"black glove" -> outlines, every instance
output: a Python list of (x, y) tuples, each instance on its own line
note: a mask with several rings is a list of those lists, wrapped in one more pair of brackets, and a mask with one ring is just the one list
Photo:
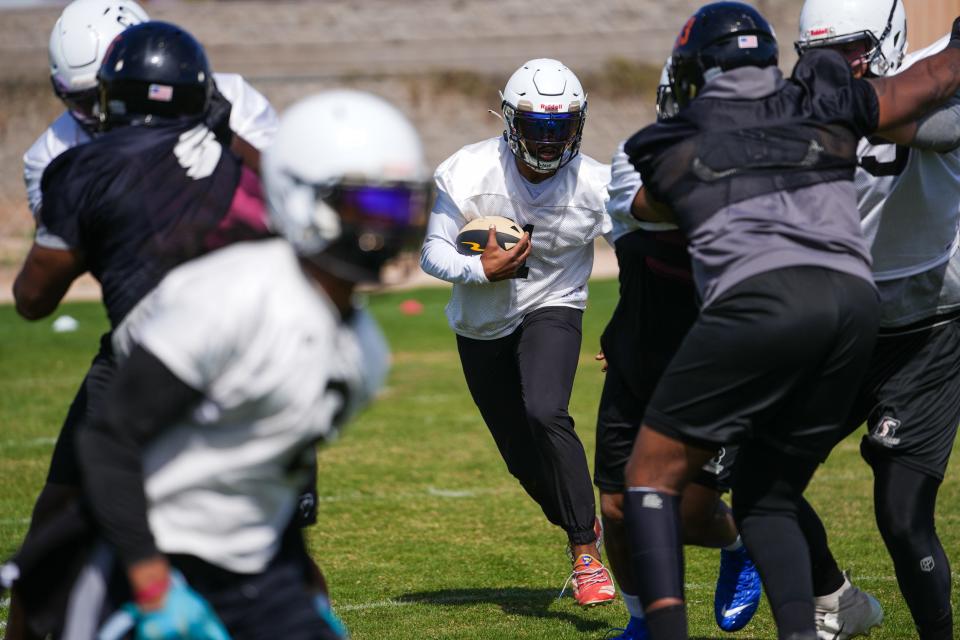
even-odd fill
[[(514, 278), (521, 279), (526, 279), (529, 274), (529, 267), (526, 266), (526, 260), (515, 272)], [(532, 224), (524, 225), (523, 230), (529, 234), (532, 242), (532, 236), (534, 225)]]
[(954, 20), (951, 31), (951, 36), (947, 46), (951, 48), (960, 48), (960, 17), (958, 17)]
[(232, 103), (219, 91), (214, 81), (211, 95), (205, 116), (205, 122), (208, 128), (213, 131), (219, 141), (225, 146), (229, 147), (232, 141), (233, 133), (230, 127), (230, 116), (232, 108)]

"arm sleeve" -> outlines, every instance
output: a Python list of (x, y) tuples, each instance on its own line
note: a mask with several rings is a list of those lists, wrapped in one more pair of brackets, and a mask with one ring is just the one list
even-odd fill
[(40, 213), (43, 198), (41, 182), (44, 172), (53, 159), (63, 151), (65, 147), (62, 142), (58, 140), (52, 128), (48, 128), (23, 155), (23, 175), (28, 203), (37, 224), (37, 229), (35, 239), (36, 244), (45, 248), (65, 250), (70, 248), (65, 240), (57, 235), (42, 223)]
[(873, 86), (865, 79), (855, 79), (848, 63), (839, 52), (823, 49), (817, 49), (804, 54), (795, 67), (792, 79), (805, 87), (810, 97), (813, 117), (823, 122), (843, 123), (858, 137), (866, 137), (875, 132), (879, 121), (879, 99)]
[(45, 142), (48, 132), (44, 132), (25, 153), (23, 157), (23, 175), (27, 196), (28, 204), (34, 217), (38, 218), (42, 199), (41, 180), (44, 171), (52, 159), (47, 151)]
[(217, 87), (232, 106), (229, 122), (231, 130), (259, 150), (263, 150), (272, 142), (278, 127), (278, 116), (268, 100), (242, 77), (236, 74), (216, 74)]
[(609, 197), (606, 206), (612, 225), (612, 230), (607, 239), (612, 243), (623, 235), (640, 227), (639, 223), (632, 214), (632, 205), (637, 193), (642, 186), (642, 182), (640, 174), (630, 161), (621, 142), (612, 159), (611, 168), (611, 178), (607, 189)]
[(944, 153), (952, 151), (960, 146), (960, 96), (955, 95), (944, 105), (921, 119), (913, 142), (910, 146), (914, 148)]
[(455, 241), (459, 230), (467, 221), (438, 179), (438, 195), (429, 218), (426, 235), (421, 251), (420, 264), (423, 271), (432, 276), (448, 282), (462, 284), (480, 284), (489, 282), (484, 272), (479, 256), (463, 256), (456, 250)]
[(120, 370), (103, 412), (87, 429), (80, 430), (77, 435), (77, 453), (84, 478), (84, 487), (96, 518), (106, 538), (114, 545), (125, 564), (129, 565), (158, 553), (148, 522), (141, 453), (150, 441), (183, 418), (202, 398), (202, 393), (181, 380), (151, 353), (138, 346)]

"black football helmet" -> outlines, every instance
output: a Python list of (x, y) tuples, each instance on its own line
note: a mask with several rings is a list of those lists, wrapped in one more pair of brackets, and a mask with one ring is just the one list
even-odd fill
[(98, 73), (99, 117), (103, 129), (132, 124), (147, 124), (189, 116), (200, 116), (206, 112), (214, 86), (208, 62), (202, 46), (187, 32), (173, 24), (157, 21), (149, 21), (130, 27), (117, 36), (111, 44)]
[(778, 47), (774, 31), (768, 22), (754, 7), (738, 2), (716, 2), (702, 7), (686, 22), (677, 39), (673, 48), (670, 74), (674, 97), (680, 107), (684, 107), (697, 95), (704, 84), (713, 74), (744, 66), (765, 67), (778, 64)]

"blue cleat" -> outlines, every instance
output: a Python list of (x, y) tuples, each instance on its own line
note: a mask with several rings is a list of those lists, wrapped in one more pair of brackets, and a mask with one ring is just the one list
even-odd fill
[(606, 640), (649, 640), (649, 636), (645, 622), (643, 618), (639, 618), (631, 617), (626, 628), (613, 630), (611, 631), (621, 632), (620, 635), (612, 636), (605, 636)]
[(714, 601), (715, 619), (718, 626), (721, 630), (728, 632), (738, 631), (747, 625), (757, 610), (762, 592), (760, 577), (745, 547), (743, 546), (734, 551), (721, 550), (721, 560)]

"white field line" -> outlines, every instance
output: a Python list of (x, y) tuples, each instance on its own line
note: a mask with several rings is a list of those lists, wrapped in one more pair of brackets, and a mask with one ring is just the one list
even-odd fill
[(0, 449), (29, 448), (43, 446), (51, 446), (55, 444), (58, 438), (54, 437), (38, 437), (28, 439), (0, 441)]
[(429, 496), (447, 499), (460, 499), (478, 497), (484, 495), (496, 495), (512, 490), (508, 487), (490, 488), (447, 489), (429, 486), (421, 490), (389, 493), (352, 492), (328, 495), (318, 495), (317, 500), (322, 503), (352, 501), (413, 499)]
[[(433, 598), (418, 600), (401, 600), (389, 598), (383, 600), (363, 603), (345, 604), (335, 604), (334, 609), (339, 612), (354, 611), (362, 611), (374, 609), (402, 607), (416, 605), (453, 605), (457, 604), (491, 602), (492, 598), (490, 594), (481, 596), (464, 595)], [(494, 596), (498, 601), (508, 601), (523, 600), (531, 597), (527, 591), (518, 593), (508, 588), (501, 594)], [(855, 584), (892, 582), (896, 580), (895, 576), (855, 576)], [(686, 588), (691, 591), (707, 591), (711, 592), (716, 588), (714, 583), (687, 583)], [(960, 575), (954, 575), (954, 582), (960, 585)], [(688, 597), (688, 603), (697, 601)]]
[(14, 525), (29, 524), (31, 520), (29, 517), (25, 517), (21, 518), (6, 518), (0, 519), (0, 525)]

